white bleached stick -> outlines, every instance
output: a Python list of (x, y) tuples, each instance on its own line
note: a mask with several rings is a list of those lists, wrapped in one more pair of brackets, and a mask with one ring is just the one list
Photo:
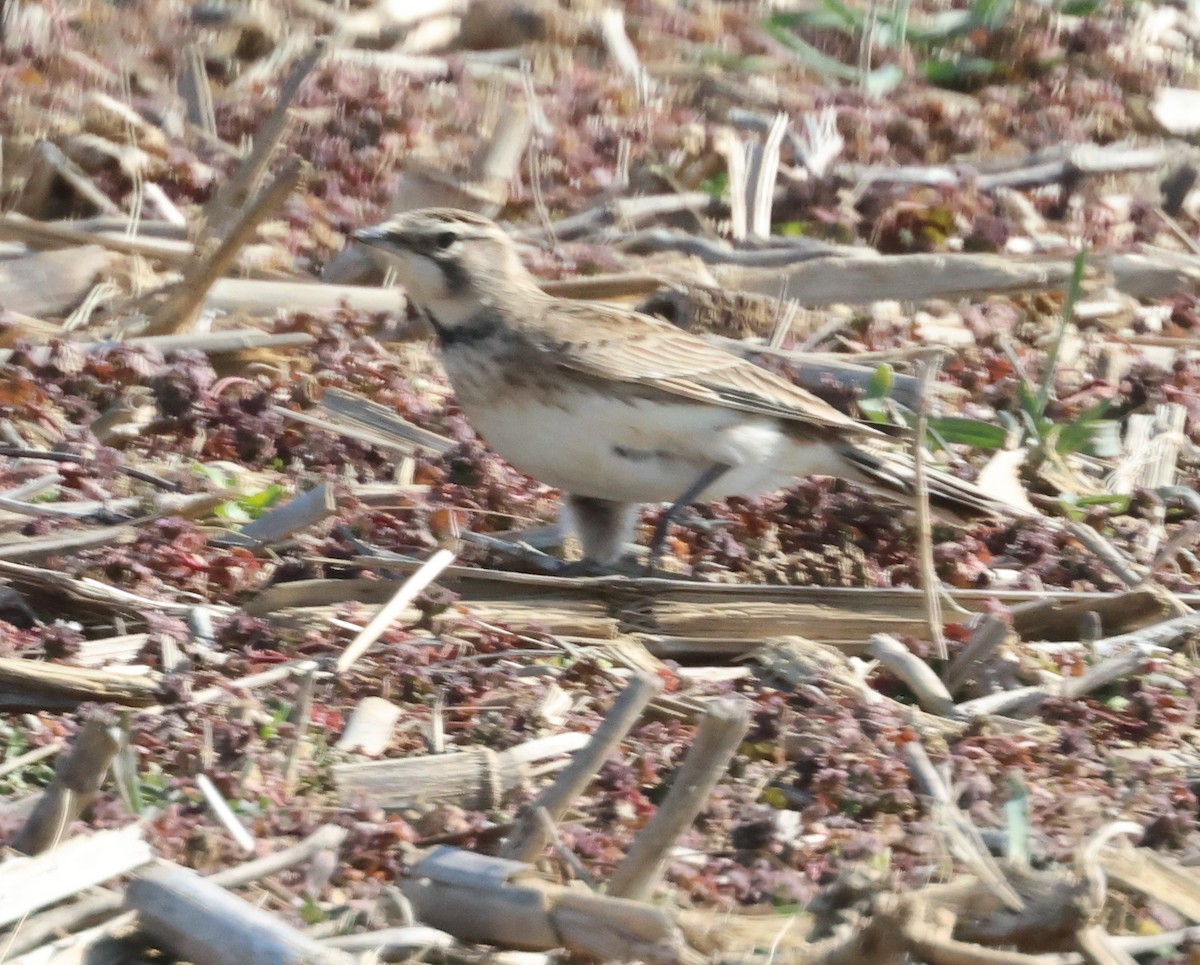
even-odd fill
[(455, 554), (446, 549), (440, 549), (409, 578), (349, 645), (337, 661), (336, 669), (339, 673), (348, 670), (378, 638), (401, 612), (455, 559)]

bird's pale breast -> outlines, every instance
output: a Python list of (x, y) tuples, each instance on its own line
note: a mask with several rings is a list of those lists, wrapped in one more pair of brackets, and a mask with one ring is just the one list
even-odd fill
[(718, 406), (647, 395), (621, 383), (597, 383), (531, 359), (526, 366), (514, 358), (497, 359), (496, 353), (478, 349), (449, 351), (443, 358), (459, 401), (472, 424), (497, 453), (525, 473), (549, 485), (580, 495), (625, 502), (667, 502), (675, 500), (713, 463), (722, 462), (733, 467), (706, 494), (707, 499), (732, 494), (754, 495), (787, 485), (796, 474), (827, 471), (834, 458), (827, 452), (809, 469), (809, 449), (822, 448), (798, 444), (773, 417), (756, 416)]

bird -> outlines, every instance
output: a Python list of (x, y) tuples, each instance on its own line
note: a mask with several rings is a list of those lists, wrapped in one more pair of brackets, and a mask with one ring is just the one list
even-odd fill
[[(689, 505), (735, 495), (753, 497), (784, 488), (803, 476), (843, 477), (875, 491), (912, 496), (913, 464), (897, 457), (896, 444), (877, 428), (857, 420), (812, 393), (736, 354), (660, 319), (614, 304), (557, 297), (543, 291), (521, 260), (515, 242), (498, 224), (478, 214), (446, 207), (405, 211), (379, 224), (355, 231), (354, 239), (380, 253), (434, 330), (444, 368), (461, 409), (489, 447), (518, 470), (562, 492), (562, 522), (579, 536), (586, 567), (611, 568), (632, 540), (643, 504), (670, 504), (657, 523), (649, 546), (651, 570), (660, 561), (669, 527)], [(1009, 505), (946, 473), (933, 473), (932, 491), (974, 512), (1026, 511), (1024, 507)]]

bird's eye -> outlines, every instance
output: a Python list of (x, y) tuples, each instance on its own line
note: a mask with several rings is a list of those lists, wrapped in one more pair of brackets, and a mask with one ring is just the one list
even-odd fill
[(457, 237), (455, 233), (450, 231), (444, 231), (435, 236), (434, 241), (435, 247), (439, 250), (446, 250), (455, 242)]

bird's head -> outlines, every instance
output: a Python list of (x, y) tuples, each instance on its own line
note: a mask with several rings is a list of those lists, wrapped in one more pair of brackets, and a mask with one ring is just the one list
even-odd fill
[(359, 230), (354, 236), (356, 240), (382, 253), (413, 301), (426, 310), (443, 326), (452, 326), (473, 316), (481, 305), (488, 305), (500, 294), (515, 287), (536, 287), (520, 261), (510, 237), (491, 220), (471, 212), (447, 208), (427, 208), (402, 213), (376, 226)]

